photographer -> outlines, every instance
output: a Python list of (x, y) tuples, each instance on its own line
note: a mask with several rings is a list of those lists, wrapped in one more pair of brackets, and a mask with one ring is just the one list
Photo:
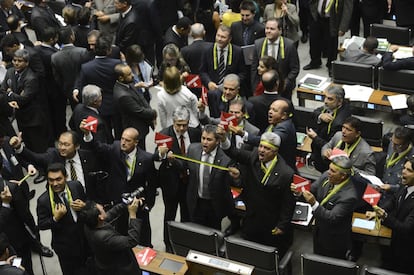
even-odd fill
[[(142, 220), (136, 218), (138, 207), (143, 205), (143, 199), (134, 198), (132, 202), (127, 206), (123, 203), (117, 204), (106, 213), (103, 206), (92, 201), (87, 201), (85, 206), (79, 214), (79, 217), (85, 224), (84, 230), (86, 238), (92, 250), (94, 255), (97, 274), (102, 275), (107, 275), (121, 274), (126, 275), (131, 274), (141, 274), (140, 269), (135, 259), (132, 249), (138, 244), (139, 240), (141, 226)], [(116, 231), (114, 227), (109, 222), (114, 219), (123, 214), (127, 207), (129, 215), (129, 223), (128, 236), (125, 236)]]

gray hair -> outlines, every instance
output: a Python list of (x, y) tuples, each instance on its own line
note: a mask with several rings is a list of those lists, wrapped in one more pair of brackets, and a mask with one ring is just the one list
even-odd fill
[(239, 84), (237, 85), (239, 89), (240, 85), (240, 79), (238, 75), (234, 74), (227, 74), (224, 78), (223, 83), (227, 81), (235, 81)]
[(261, 135), (261, 141), (265, 141), (277, 147), (280, 147), (281, 141), (281, 139), (279, 135), (275, 133), (271, 132), (266, 132)]
[(335, 95), (336, 99), (339, 100), (343, 101), (345, 97), (345, 92), (343, 88), (341, 86), (337, 85), (331, 85), (333, 86), (329, 86), (326, 91), (327, 91), (328, 94)]
[(173, 121), (182, 120), (189, 120), (190, 118), (190, 111), (184, 106), (179, 106), (173, 111), (172, 115)]
[(25, 49), (19, 49), (14, 53), (14, 57), (16, 57), (21, 58), (27, 62), (31, 61), (30, 60), (29, 52)]
[(82, 91), (82, 101), (85, 106), (89, 106), (94, 102), (102, 95), (101, 92), (101, 88), (95, 85), (89, 84), (84, 87)]
[(349, 176), (350, 175), (353, 173), (352, 168), (352, 162), (347, 156), (339, 155), (341, 156), (336, 156), (331, 159), (331, 162), (336, 166), (340, 168), (340, 172)]
[(203, 24), (199, 23), (194, 23), (191, 27), (191, 34), (193, 38), (203, 38), (205, 34), (205, 29)]

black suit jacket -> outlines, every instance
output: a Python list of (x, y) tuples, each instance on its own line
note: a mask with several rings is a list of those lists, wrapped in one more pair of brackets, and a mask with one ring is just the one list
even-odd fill
[(123, 19), (121, 14), (120, 16), (118, 28), (116, 34), (115, 44), (119, 46), (122, 52), (125, 52), (126, 48), (134, 44), (137, 44), (141, 26), (137, 25), (138, 21), (137, 15), (135, 10), (131, 9), (125, 16)]
[(140, 26), (140, 32), (138, 38), (138, 44), (142, 46), (154, 44), (156, 41), (160, 41), (163, 34), (161, 28), (160, 20), (159, 14), (156, 6), (154, 0), (132, 0), (132, 6), (136, 11), (139, 22), (136, 24)]
[(247, 44), (243, 44), (243, 30), (244, 30), (242, 21), (237, 21), (239, 22), (235, 22), (231, 25), (232, 43), (239, 46), (242, 46), (254, 44), (255, 40), (259, 38), (261, 38), (265, 36), (265, 29), (264, 25), (256, 21), (252, 21), (254, 22), (249, 26), (247, 31), (248, 35), (248, 39)]
[(0, 265), (0, 274), (5, 275), (30, 275), (27, 272), (21, 269), (8, 264), (4, 265)]
[(188, 37), (182, 37), (173, 31), (172, 27), (168, 28), (164, 35), (164, 46), (171, 43), (175, 45), (180, 49), (188, 45)]
[(200, 69), (202, 62), (202, 56), (206, 50), (212, 43), (204, 41), (205, 40), (196, 40), (191, 44), (187, 46), (186, 46), (181, 49), (181, 53), (184, 59), (190, 68), (191, 73), (194, 74), (198, 74), (200, 73)]
[(39, 6), (37, 5), (32, 9), (31, 18), (31, 24), (33, 29), (36, 33), (36, 36), (39, 38), (46, 27), (52, 27), (56, 29), (57, 30), (59, 30), (60, 26), (59, 22), (54, 15), (54, 13), (51, 8), (47, 5), (43, 6)]
[(394, 60), (393, 59), (392, 53), (385, 52), (382, 58), (382, 66), (387, 70), (391, 70), (395, 71), (403, 69), (407, 69), (412, 70), (414, 69), (414, 57), (412, 57)]
[(253, 109), (254, 109), (256, 113), (255, 118), (253, 122), (253, 124), (259, 128), (261, 132), (264, 132), (268, 125), (268, 113), (270, 105), (276, 100), (280, 98), (280, 94), (273, 94), (263, 93), (262, 95), (250, 97), (248, 101), (253, 105)]
[[(212, 167), (210, 175), (209, 188), (211, 196), (211, 201), (216, 217), (222, 218), (229, 214), (233, 208), (234, 204), (230, 190), (231, 179), (227, 171), (220, 170)], [(188, 162), (189, 176), (187, 194), (187, 203), (191, 219), (194, 216), (198, 198), (198, 187), (200, 183), (199, 177), (200, 173), (200, 165), (192, 162)], [(193, 143), (188, 149), (187, 156), (194, 159), (201, 160), (202, 152), (202, 147), (200, 143)], [(227, 167), (229, 166), (231, 159), (225, 155), (221, 148), (217, 148), (217, 153), (214, 160), (214, 164)]]
[(129, 127), (133, 127), (139, 131), (139, 139), (145, 142), (145, 137), (149, 131), (149, 127), (153, 127), (153, 121), (156, 117), (156, 111), (152, 109), (144, 97), (143, 94), (138, 92), (130, 86), (116, 81), (114, 88), (114, 105), (117, 110), (120, 114), (122, 119), (122, 128), (124, 129)]
[[(52, 247), (60, 257), (71, 256), (85, 255), (85, 244), (82, 229), (82, 224), (75, 222), (73, 219), (70, 209), (66, 209), (69, 211), (58, 221), (54, 222), (49, 195), (49, 191), (47, 190), (38, 198), (37, 205), (38, 226), (40, 230), (46, 230), (50, 229), (52, 232)], [(83, 201), (86, 201), (86, 196), (80, 183), (76, 181), (70, 181), (66, 183), (70, 190), (74, 202), (77, 198)], [(53, 196), (55, 203), (62, 203), (58, 195), (54, 193)]]
[[(203, 55), (203, 60), (200, 69), (200, 75), (204, 86), (207, 87), (209, 82), (213, 82), (217, 84), (219, 80), (218, 65), (218, 59), (217, 62), (217, 68), (214, 68), (214, 56), (213, 52), (215, 44), (211, 44), (206, 50)], [(231, 58), (228, 54), (225, 71), (225, 75), (232, 73), (237, 74), (240, 79), (240, 83), (243, 83), (246, 78), (245, 64), (242, 52), (240, 47), (236, 45), (230, 44), (228, 45), (232, 47), (232, 54)], [(230, 59), (232, 60), (230, 65)], [(229, 49), (227, 52), (230, 53)]]

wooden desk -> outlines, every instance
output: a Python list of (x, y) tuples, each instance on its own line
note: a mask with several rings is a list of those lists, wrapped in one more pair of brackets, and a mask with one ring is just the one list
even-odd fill
[[(391, 237), (392, 230), (384, 225), (380, 225), (379, 229), (375, 228), (372, 230), (370, 230), (358, 227), (352, 227), (352, 230), (354, 238), (366, 241), (383, 244), (384, 245), (389, 245), (391, 240), (390, 241)], [(366, 215), (362, 213), (358, 213), (354, 212), (352, 220), (352, 224), (353, 223), (355, 218), (366, 219)]]
[[(376, 110), (386, 112), (392, 112), (393, 110), (388, 100), (385, 98), (390, 95), (397, 95), (400, 93), (380, 90), (374, 90), (370, 97), (368, 102), (352, 101), (350, 102), (353, 107), (361, 109), (370, 110)], [(324, 93), (306, 88), (300, 87), (300, 85), (297, 89), (297, 97), (299, 102), (299, 106), (305, 106), (305, 100), (310, 100), (324, 102)]]
[[(157, 255), (156, 256), (148, 265), (144, 266), (139, 266), (142, 270), (157, 274), (174, 275), (183, 275), (187, 272), (188, 268), (185, 257), (183, 257), (169, 253), (161, 251), (157, 251)], [(162, 268), (160, 266), (165, 259), (167, 259), (178, 262), (183, 264), (181, 268), (178, 272), (173, 271)], [(145, 248), (143, 247), (134, 247), (133, 250), (134, 254), (138, 253)]]

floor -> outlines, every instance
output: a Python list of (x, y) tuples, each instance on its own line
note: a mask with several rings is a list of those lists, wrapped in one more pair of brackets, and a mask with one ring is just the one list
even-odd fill
[[(310, 231), (296, 229), (295, 232), (295, 239), (292, 248), (294, 252), (293, 261), (293, 274), (300, 274), (300, 253), (312, 252), (312, 239)], [(150, 214), (152, 230), (152, 242), (155, 249), (164, 250), (162, 234), (163, 230), (162, 224), (163, 214), (163, 205), (161, 195), (157, 197), (156, 203)], [(378, 246), (371, 244), (365, 245), (363, 254), (358, 263), (378, 266), (380, 263)], [(62, 274), (56, 257), (51, 258), (44, 258), (44, 266), (48, 274), (53, 275), (58, 275)], [(301, 68), (310, 61), (308, 44), (300, 43), (298, 51), (301, 63)], [(45, 183), (39, 184), (31, 184), (31, 188), (36, 190), (36, 197), (31, 202), (31, 210), (35, 213), (36, 200), (39, 195), (45, 191)], [(301, 70), (297, 80), (301, 79), (306, 73), (313, 73), (327, 77), (328, 73), (326, 67), (322, 66), (320, 69), (308, 71)], [(387, 115), (374, 113), (366, 115), (373, 116), (383, 116), (385, 123), (384, 133), (393, 128), (392, 124), (390, 123), (391, 119)], [(38, 254), (33, 254), (34, 272), (38, 275), (43, 274)], [(51, 241), (50, 231), (42, 231), (41, 234), (42, 243), (50, 247), (50, 239)], [(149, 151), (153, 151), (154, 147), (154, 131), (147, 136), (146, 144)], [(150, 90), (153, 97), (151, 104), (153, 108), (157, 109), (157, 87)], [(306, 106), (313, 108), (320, 106), (321, 103), (307, 101)], [(294, 92), (293, 98), (294, 105), (297, 105), (297, 100)], [(227, 225), (229, 221), (225, 220), (223, 223), (223, 227)], [(160, 130), (158, 125), (156, 130)], [(322, 63), (325, 64), (326, 60)]]

